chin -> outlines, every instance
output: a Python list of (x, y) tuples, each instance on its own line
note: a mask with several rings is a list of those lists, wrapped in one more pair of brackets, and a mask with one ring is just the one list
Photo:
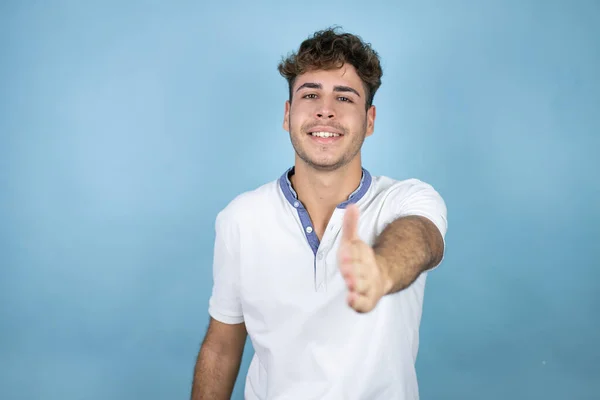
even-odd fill
[(346, 165), (350, 160), (340, 154), (309, 154), (313, 152), (311, 152), (301, 148), (295, 148), (297, 157), (305, 164), (313, 169), (321, 171), (332, 171), (340, 168)]
[(336, 170), (344, 166), (346, 164), (341, 160), (311, 160), (311, 161), (307, 163), (313, 168), (317, 170), (324, 171), (331, 171)]

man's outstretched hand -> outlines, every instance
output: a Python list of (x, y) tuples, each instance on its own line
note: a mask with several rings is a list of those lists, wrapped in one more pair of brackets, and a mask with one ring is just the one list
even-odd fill
[(358, 230), (359, 211), (357, 205), (351, 204), (346, 209), (343, 223), (341, 244), (338, 252), (340, 271), (349, 290), (347, 302), (357, 312), (365, 313), (374, 309), (378, 302), (390, 289), (392, 285), (385, 272), (383, 259), (376, 256), (373, 248), (359, 238)]

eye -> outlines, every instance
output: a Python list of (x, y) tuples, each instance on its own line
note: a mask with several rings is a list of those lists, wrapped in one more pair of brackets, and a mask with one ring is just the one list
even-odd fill
[(302, 97), (304, 98), (316, 98), (316, 94), (314, 94), (310, 93), (312, 94), (307, 94)]
[(352, 100), (346, 97), (338, 97), (338, 100), (345, 102), (350, 102), (351, 104)]

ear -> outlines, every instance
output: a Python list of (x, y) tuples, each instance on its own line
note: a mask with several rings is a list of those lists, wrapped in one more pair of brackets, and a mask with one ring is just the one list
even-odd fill
[(373, 104), (367, 111), (367, 123), (366, 136), (371, 136), (374, 131), (374, 127), (376, 115), (376, 108)]
[(290, 109), (291, 105), (289, 100), (285, 102), (284, 117), (283, 125), (283, 129), (289, 132), (290, 128), (290, 124), (289, 119)]

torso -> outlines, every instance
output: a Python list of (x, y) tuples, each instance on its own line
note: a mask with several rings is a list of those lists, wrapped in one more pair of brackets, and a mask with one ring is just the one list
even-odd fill
[[(288, 184), (280, 179), (244, 196), (243, 201), (251, 210), (238, 215), (240, 244), (240, 298), (247, 330), (255, 351), (246, 382), (246, 399), (418, 399), (418, 390), (414, 366), (418, 345), (418, 333), (426, 274), (422, 274), (412, 286), (401, 292), (384, 297), (372, 312), (365, 314), (355, 313), (346, 303), (347, 288), (338, 271), (337, 256), (345, 207), (336, 208), (322, 232), (316, 235), (302, 206), (284, 186)], [(392, 186), (402, 184), (385, 177), (369, 177), (354, 200), (360, 209), (359, 236), (370, 244), (392, 217), (386, 210), (387, 194)]]

